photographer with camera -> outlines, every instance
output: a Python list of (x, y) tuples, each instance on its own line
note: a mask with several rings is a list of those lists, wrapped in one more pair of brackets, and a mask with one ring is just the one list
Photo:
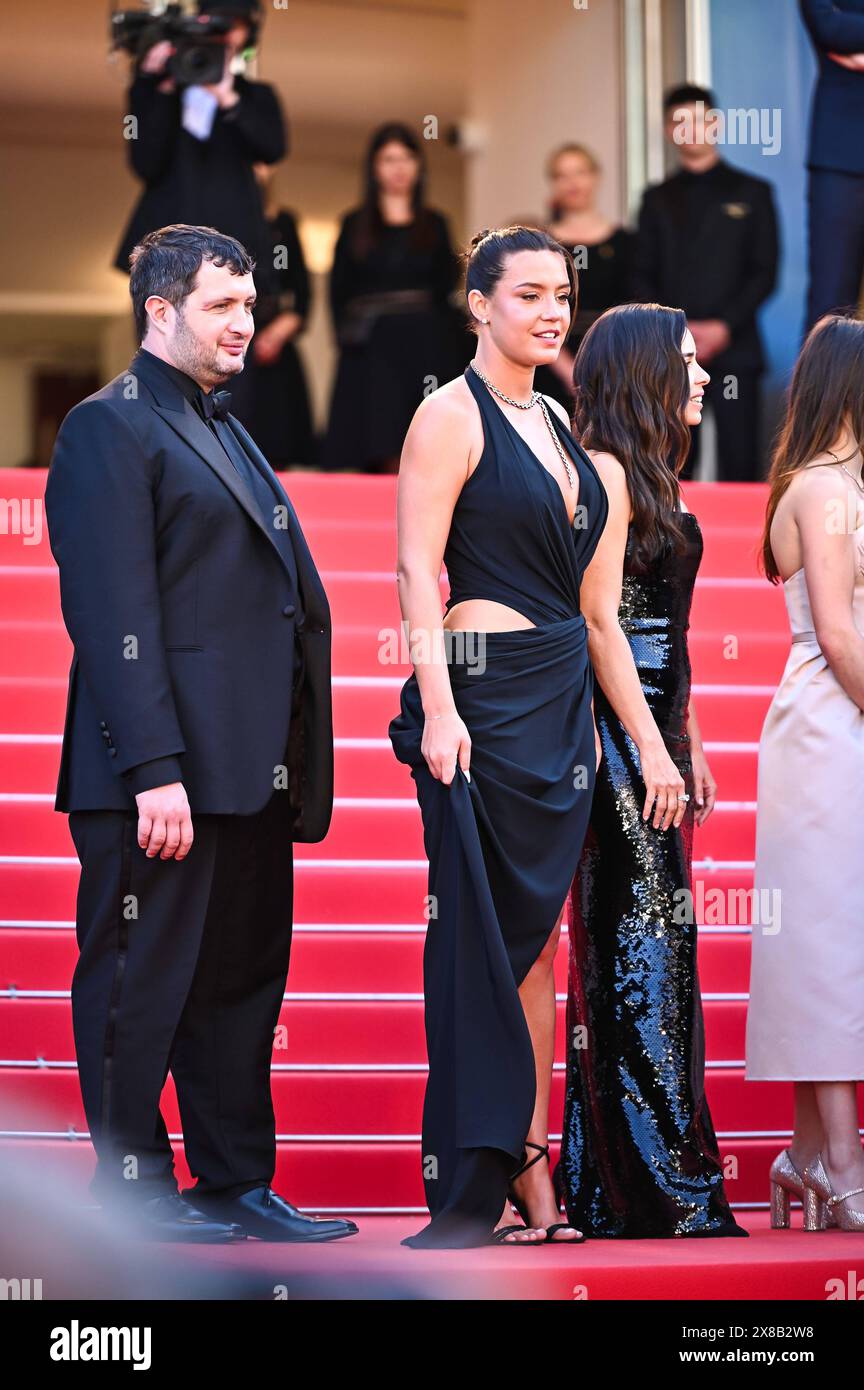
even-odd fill
[(113, 264), (128, 274), (130, 253), (148, 232), (176, 223), (210, 226), (241, 241), (259, 261), (259, 287), (273, 260), (259, 189), (252, 166), (257, 162), (272, 164), (284, 158), (287, 148), (285, 121), (274, 87), (233, 73), (235, 56), (256, 43), (261, 17), (260, 0), (198, 0), (196, 15), (185, 15), (179, 5), (171, 5), (158, 17), (141, 10), (113, 14), (114, 44), (134, 54), (135, 73), (129, 92), (128, 111), (134, 118), (129, 145), (130, 166), (146, 185), (124, 233)]

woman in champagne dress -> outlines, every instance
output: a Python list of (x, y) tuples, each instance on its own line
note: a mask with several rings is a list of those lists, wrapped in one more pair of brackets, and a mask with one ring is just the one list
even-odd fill
[(772, 1226), (789, 1226), (791, 1196), (804, 1200), (806, 1230), (821, 1230), (826, 1224), (864, 1232), (864, 1158), (860, 1142), (857, 1085), (864, 1077), (864, 907), (860, 847), (864, 797), (864, 483), (861, 478), (864, 437), (864, 322), (828, 315), (811, 330), (795, 369), (785, 423), (772, 462), (763, 546), (765, 572), (771, 583), (782, 583), (791, 631), (790, 655), (763, 726), (759, 750), (755, 875), (750, 994), (746, 1041), (746, 1075), (749, 1080), (784, 1080), (794, 1084), (795, 1118), (793, 1141), (775, 1159), (770, 1172)]

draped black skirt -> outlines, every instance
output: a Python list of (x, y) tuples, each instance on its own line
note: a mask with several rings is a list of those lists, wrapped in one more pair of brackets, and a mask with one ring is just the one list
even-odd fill
[(509, 1178), (520, 1165), (535, 1103), (536, 1081), (533, 1048), (518, 990), (554, 929), (577, 866), (588, 821), (595, 776), (595, 754), (591, 708), (593, 685), (584, 617), (580, 615), (559, 622), (503, 632), (473, 633), (443, 631), (454, 701), (471, 737), (470, 783), (459, 767), (449, 786), (433, 777), (420, 751), (424, 720), (418, 684), (413, 673), (402, 688), (400, 712), (388, 730), (396, 757), (411, 768), (421, 809), (428, 866), (428, 927), (424, 956), (425, 1021), (429, 1069), (422, 1124), (422, 1169), (431, 1222), (403, 1245), (459, 1247), (486, 1244), (504, 1206)]

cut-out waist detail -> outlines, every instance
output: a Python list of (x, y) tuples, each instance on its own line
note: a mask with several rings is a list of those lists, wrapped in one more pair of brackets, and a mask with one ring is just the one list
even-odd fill
[[(477, 597), (461, 600), (452, 606), (445, 615), (443, 622), (445, 631), (513, 631), (537, 625), (515, 608), (495, 600)], [(505, 626), (497, 626), (489, 628), (478, 628), (474, 626), (464, 628), (457, 625), (448, 623), (448, 619), (458, 610), (462, 610), (471, 605), (484, 605), (487, 609), (496, 610), (502, 617), (506, 615), (522, 620)], [(495, 617), (495, 612), (488, 614), (480, 614), (480, 616)], [(463, 612), (456, 615), (463, 618)]]

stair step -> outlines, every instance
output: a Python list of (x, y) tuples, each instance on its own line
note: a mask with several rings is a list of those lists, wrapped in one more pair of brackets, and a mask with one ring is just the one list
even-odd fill
[[(408, 769), (396, 760), (389, 739), (384, 736), (368, 740), (339, 739), (335, 743), (335, 794), (337, 798), (363, 796), (372, 788), (382, 797), (414, 797), (415, 791)], [(60, 733), (44, 735), (0, 735), (0, 794), (54, 795), (60, 759)], [(755, 801), (758, 745), (754, 744), (708, 743), (706, 751), (721, 796), (724, 800)]]
[[(277, 1158), (273, 1186), (305, 1210), (341, 1212), (372, 1208), (391, 1211), (412, 1210), (418, 1214), (417, 1230), (427, 1221), (420, 1164), (419, 1140), (413, 1137), (401, 1141), (301, 1140), (277, 1142)], [(725, 1189), (732, 1204), (767, 1203), (769, 1165), (791, 1137), (788, 1131), (770, 1134), (765, 1137), (737, 1138), (738, 1130), (732, 1138), (718, 1133), (718, 1145), (726, 1176)], [(50, 1161), (59, 1165), (71, 1193), (86, 1199), (95, 1164), (93, 1151), (88, 1139), (0, 1139), (0, 1147), (21, 1165), (33, 1166)], [(173, 1143), (178, 1181), (182, 1189), (192, 1183), (180, 1143)], [(553, 1165), (559, 1160), (560, 1143), (550, 1142), (550, 1158)], [(746, 1227), (746, 1212), (741, 1215)]]
[[(386, 738), (390, 722), (399, 712), (400, 691), (408, 674), (389, 673), (370, 677), (333, 676), (334, 731), (337, 738)], [(774, 689), (770, 683), (734, 685), (711, 682), (696, 682), (691, 693), (704, 738), (709, 741), (723, 741), (733, 735), (739, 741), (757, 742)], [(52, 679), (0, 680), (0, 734), (50, 734), (62, 731), (66, 697), (66, 679), (55, 674)]]
[[(379, 924), (412, 922), (422, 917), (428, 884), (426, 862), (389, 860), (329, 860), (305, 856), (311, 845), (295, 845), (295, 917), (297, 921), (344, 922), (348, 903), (353, 922)], [(9, 863), (0, 856), (0, 898), (4, 920), (73, 921), (78, 879), (78, 860), (40, 863), (33, 860)], [(752, 889), (752, 862), (704, 863), (697, 859), (694, 864), (693, 894), (698, 920), (703, 899), (708, 903), (728, 900), (731, 893)]]
[[(31, 664), (37, 660), (37, 650), (30, 650), (37, 641), (54, 643), (46, 649), (46, 657), (53, 657), (57, 644), (68, 643), (62, 624), (57, 569), (0, 565), (0, 611), (3, 615), (2, 631), (6, 652), (0, 674), (46, 673), (50, 668), (43, 665), (22, 666), (13, 664), (17, 653), (23, 650)], [(756, 577), (728, 578), (710, 577), (696, 579), (690, 619), (692, 629), (721, 632), (731, 643), (754, 631), (783, 631), (788, 627), (782, 589)], [(395, 576), (391, 571), (330, 571), (320, 570), (330, 605), (334, 632), (345, 626), (372, 622), (399, 641), (401, 618)], [(444, 599), (449, 591), (444, 575), (439, 583)]]
[[(422, 1063), (426, 1060), (422, 994), (409, 997), (297, 997), (289, 979), (289, 994), (280, 1011), (280, 1025), (289, 1043), (291, 1063), (359, 1062), (368, 1063)], [(17, 1062), (39, 1057), (48, 1061), (72, 1059), (75, 1055), (69, 997), (34, 998), (22, 995), (14, 998), (0, 997), (0, 1058)], [(703, 995), (708, 1060), (728, 1062), (743, 1059), (746, 997), (727, 999)], [(564, 1058), (565, 1008), (559, 995), (556, 1013), (556, 1056)], [(281, 1048), (274, 1048), (274, 1061), (289, 1060), (280, 1056)]]
[[(290, 984), (291, 992), (421, 992), (425, 929), (419, 918), (414, 929), (375, 930), (374, 924), (364, 929), (327, 931), (295, 923), (291, 951)], [(78, 955), (73, 924), (60, 928), (0, 926), (0, 990), (68, 990)], [(747, 991), (749, 977), (750, 933), (746, 928), (736, 932), (700, 931), (698, 941), (698, 970), (703, 990), (725, 992)], [(564, 928), (555, 961), (555, 975), (559, 992), (567, 990), (568, 932)]]
[[(304, 859), (374, 858), (383, 844), (391, 858), (422, 859), (424, 855), (422, 822), (416, 798), (410, 795), (410, 781), (404, 796), (387, 801), (382, 798), (356, 798), (337, 801), (326, 840), (303, 846)], [(0, 840), (5, 854), (19, 856), (75, 856), (66, 816), (55, 813), (52, 801), (35, 801), (0, 794)], [(725, 860), (752, 858), (755, 850), (755, 809), (751, 803), (718, 803), (704, 827), (696, 827), (694, 843), (699, 856)]]
[[(420, 1134), (424, 1092), (428, 1074), (425, 1067), (415, 1070), (273, 1070), (272, 1093), (278, 1134), (314, 1135), (329, 1134), (338, 1118), (338, 1133), (346, 1135), (404, 1136)], [(82, 1102), (77, 1069), (3, 1067), (0, 1071), (3, 1099), (3, 1130), (86, 1133), (88, 1128)], [(789, 1084), (746, 1081), (742, 1068), (711, 1068), (706, 1074), (706, 1093), (715, 1131), (791, 1131), (794, 1117), (793, 1090)], [(562, 1065), (554, 1071), (550, 1101), (550, 1124), (553, 1131), (561, 1129), (566, 1079)], [(170, 1077), (162, 1096), (161, 1107), (169, 1133), (181, 1133), (182, 1127), (174, 1082)], [(864, 1124), (864, 1101), (859, 1118)]]

